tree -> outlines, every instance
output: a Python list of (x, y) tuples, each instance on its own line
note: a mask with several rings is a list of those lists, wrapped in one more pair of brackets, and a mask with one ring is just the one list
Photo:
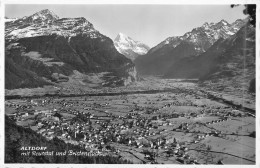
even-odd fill
[[(245, 10), (244, 8), (243, 12), (245, 15), (249, 15), (249, 23), (255, 27), (256, 23), (256, 4), (247, 4), (243, 6), (245, 6)], [(255, 80), (256, 82), (255, 78), (251, 80), (250, 83), (249, 88), (249, 92), (251, 92), (255, 93)], [(234, 4), (233, 4), (232, 3), (231, 8), (238, 6), (240, 5)]]
[(249, 92), (255, 93), (256, 87), (256, 79), (254, 78), (250, 81), (249, 88)]
[(178, 143), (177, 142), (176, 138), (174, 138), (173, 141), (174, 144)]
[(212, 146), (208, 145), (206, 149), (207, 150), (206, 154), (207, 153), (206, 163), (207, 165), (209, 160), (210, 162), (210, 159), (212, 163), (213, 161), (213, 157), (211, 152), (210, 152), (212, 148)]
[[(249, 15), (249, 23), (253, 25), (255, 28), (256, 22), (256, 4), (247, 4), (243, 6), (245, 6), (245, 10), (244, 8), (243, 12), (245, 15)], [(240, 5), (237, 5), (233, 4), (232, 3), (231, 8), (238, 6)]]
[(256, 136), (256, 132), (254, 130), (252, 133), (251, 132), (249, 136), (255, 138)]
[(61, 114), (56, 112), (54, 115), (54, 116), (59, 118), (60, 120), (62, 117), (62, 115)]

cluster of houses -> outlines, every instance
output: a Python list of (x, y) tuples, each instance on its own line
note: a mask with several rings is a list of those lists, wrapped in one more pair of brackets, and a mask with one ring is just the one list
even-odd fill
[[(198, 162), (190, 157), (187, 152), (188, 151), (187, 144), (182, 144), (172, 139), (163, 138), (162, 134), (166, 131), (172, 131), (189, 132), (192, 126), (190, 123), (182, 123), (177, 127), (167, 119), (183, 117), (201, 117), (207, 114), (207, 116), (218, 116), (220, 119), (213, 120), (204, 124), (209, 125), (229, 120), (232, 117), (242, 117), (247, 115), (229, 108), (211, 107), (201, 106), (203, 109), (198, 112), (179, 113), (171, 110), (171, 113), (160, 113), (160, 110), (174, 106), (198, 106), (190, 102), (182, 102), (176, 101), (165, 104), (159, 108), (147, 107), (141, 107), (136, 104), (128, 113), (122, 113), (122, 115), (116, 115), (103, 110), (104, 115), (95, 115), (91, 112), (104, 107), (109, 107), (110, 103), (106, 102), (99, 103), (93, 102), (88, 104), (77, 101), (56, 100), (50, 99), (42, 99), (28, 100), (27, 104), (20, 105), (13, 103), (9, 103), (8, 106), (13, 107), (18, 111), (9, 115), (17, 121), (21, 121), (33, 115), (34, 123), (28, 126), (28, 127), (49, 139), (57, 137), (68, 143), (79, 145), (92, 152), (107, 152), (114, 151), (119, 153), (120, 149), (112, 149), (110, 145), (111, 143), (120, 144), (134, 148), (164, 150), (168, 156), (173, 155), (177, 157), (179, 162), (186, 163), (190, 163), (198, 164)], [(221, 132), (217, 131), (212, 131), (207, 133), (201, 133), (196, 135), (191, 143), (197, 143), (209, 136), (221, 136)], [(38, 106), (47, 106), (52, 103), (59, 104), (60, 108), (50, 108), (47, 110), (32, 110), (33, 107)], [(170, 126), (174, 129), (167, 130), (159, 126)], [(64, 113), (74, 116), (73, 118), (63, 116)], [(79, 110), (71, 107), (76, 107), (77, 105), (83, 107)], [(147, 155), (146, 158), (152, 157)]]

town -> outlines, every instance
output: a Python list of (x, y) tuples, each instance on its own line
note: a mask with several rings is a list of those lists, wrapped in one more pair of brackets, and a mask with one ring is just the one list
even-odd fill
[(68, 143), (81, 146), (84, 149), (89, 152), (102, 155), (116, 155), (135, 163), (182, 164), (255, 164), (255, 115), (251, 112), (245, 111), (233, 106), (210, 99), (208, 94), (203, 92), (182, 90), (180, 89), (175, 92), (163, 92), (147, 94), (146, 93), (122, 95), (114, 95), (66, 97), (53, 96), (47, 97), (12, 99), (6, 100), (5, 105), (6, 114), (15, 121), (17, 125), (29, 128), (50, 140), (56, 137)]

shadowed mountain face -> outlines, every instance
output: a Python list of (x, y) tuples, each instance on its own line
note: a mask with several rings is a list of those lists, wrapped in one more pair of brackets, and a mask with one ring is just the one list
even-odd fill
[(247, 70), (255, 67), (255, 29), (249, 25), (243, 27), (234, 35), (226, 39), (220, 39), (204, 53), (196, 57), (189, 57), (181, 59), (178, 63), (173, 64), (169, 69), (165, 76), (172, 78), (194, 78), (209, 79), (223, 77), (231, 77), (240, 74), (239, 71)]
[[(5, 23), (6, 28), (5, 33), (6, 47), (5, 51), (6, 77), (6, 88), (11, 89), (23, 87), (36, 87), (68, 80), (68, 76), (72, 75), (74, 70), (78, 71), (83, 74), (92, 73), (109, 72), (111, 76), (115, 76), (116, 80), (122, 80), (121, 84), (123, 84), (125, 79), (135, 80), (134, 65), (130, 60), (118, 52), (114, 46), (113, 41), (100, 33), (94, 29), (93, 25), (84, 18), (65, 18), (59, 19), (57, 15), (48, 10), (43, 10), (31, 16), (9, 21)], [(58, 79), (56, 74), (59, 74)]]
[(172, 63), (176, 62), (182, 58), (188, 56), (192, 56), (196, 54), (196, 52), (192, 44), (193, 43), (182, 41), (179, 45), (174, 48), (170, 46), (166, 46), (157, 50), (150, 54), (149, 53), (146, 55), (139, 57), (135, 60), (135, 65), (136, 63), (137, 70), (140, 74), (151, 75), (161, 75), (165, 73), (170, 67)]
[(179, 61), (171, 66), (168, 71), (165, 75), (165, 77), (170, 78), (198, 78), (213, 87), (214, 83), (219, 86), (215, 87), (223, 88), (232, 86), (233, 87), (242, 90), (248, 90), (254, 93), (255, 87), (255, 30), (252, 26), (246, 25), (239, 30), (236, 34), (226, 39), (220, 39), (204, 53), (196, 57), (190, 57), (184, 58)]
[(137, 70), (140, 74), (147, 75), (163, 75), (169, 71), (173, 64), (177, 64), (182, 59), (188, 57), (196, 57), (201, 54), (208, 50), (217, 40), (221, 39), (225, 39), (236, 33), (246, 22), (246, 20), (238, 20), (231, 24), (227, 23), (224, 19), (217, 23), (205, 23), (200, 27), (196, 28), (191, 31), (186, 33), (182, 36), (170, 37), (151, 49), (149, 51), (146, 55), (138, 57), (135, 61)]

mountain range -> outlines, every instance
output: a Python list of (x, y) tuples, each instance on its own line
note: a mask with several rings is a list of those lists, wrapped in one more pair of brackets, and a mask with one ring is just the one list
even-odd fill
[(174, 37), (170, 37), (151, 49), (147, 54), (139, 57), (135, 61), (137, 71), (143, 75), (159, 75), (165, 78), (186, 79), (198, 79), (213, 90), (217, 90), (226, 92), (235, 92), (241, 95), (246, 90), (251, 92), (255, 92), (255, 27), (248, 23), (248, 19), (247, 18), (243, 20), (239, 19), (230, 24), (223, 20), (217, 23), (205, 23), (200, 27), (196, 28), (191, 31), (186, 33), (182, 36)]
[(138, 41), (133, 40), (132, 38), (120, 32), (114, 40), (114, 44), (119, 53), (123, 54), (124, 55), (128, 58), (134, 61), (138, 56), (146, 54), (149, 51), (150, 47), (145, 44)]
[(120, 86), (129, 84), (137, 79), (137, 73), (141, 75), (158, 75), (166, 78), (199, 79), (205, 83), (209, 82), (213, 87), (213, 83), (224, 86), (233, 85), (239, 88), (255, 84), (255, 28), (248, 23), (248, 18), (243, 20), (239, 19), (232, 23), (222, 20), (216, 23), (204, 23), (202, 26), (195, 28), (181, 36), (174, 36), (166, 39), (151, 49), (143, 43), (134, 40), (130, 37), (120, 32), (114, 40), (114, 41), (99, 32), (89, 21), (82, 17), (76, 18), (60, 18), (50, 10), (46, 9), (38, 12), (32, 15), (14, 19), (10, 18), (5, 18), (5, 88), (8, 89), (41, 87), (45, 85), (64, 85), (69, 84), (73, 85), (77, 84), (81, 85), (108, 86)]
[(195, 28), (181, 36), (170, 37), (160, 43), (156, 46), (150, 49), (147, 54), (137, 58), (135, 62), (137, 69), (140, 74), (149, 75), (163, 75), (168, 72), (173, 64), (177, 64), (180, 59), (187, 57), (195, 57), (203, 53), (209, 49), (217, 40), (221, 39), (225, 39), (235, 34), (248, 20), (244, 20), (238, 19), (233, 23), (229, 24), (226, 20), (222, 20), (216, 23), (205, 23), (200, 27)]
[[(242, 75), (245, 69), (248, 70), (254, 70), (255, 58), (255, 30), (251, 25), (246, 24), (235, 34), (225, 39), (221, 38), (217, 41), (205, 52), (195, 57), (186, 57), (175, 63), (171, 66), (165, 76), (169, 78), (193, 78), (208, 79), (219, 78), (222, 76), (230, 77), (238, 75)], [(254, 69), (250, 69), (251, 66)]]
[(37, 87), (45, 85), (51, 85), (59, 83), (72, 81), (71, 76), (74, 76), (80, 83), (84, 85), (88, 74), (91, 73), (99, 74), (100, 79), (102, 85), (124, 85), (136, 80), (136, 74), (135, 67), (132, 61), (117, 51), (112, 40), (99, 32), (94, 28), (93, 24), (82, 17), (76, 18), (60, 18), (50, 10), (46, 9), (32, 15), (16, 19), (6, 19), (5, 26), (5, 83), (5, 87), (9, 89), (29, 87)]

